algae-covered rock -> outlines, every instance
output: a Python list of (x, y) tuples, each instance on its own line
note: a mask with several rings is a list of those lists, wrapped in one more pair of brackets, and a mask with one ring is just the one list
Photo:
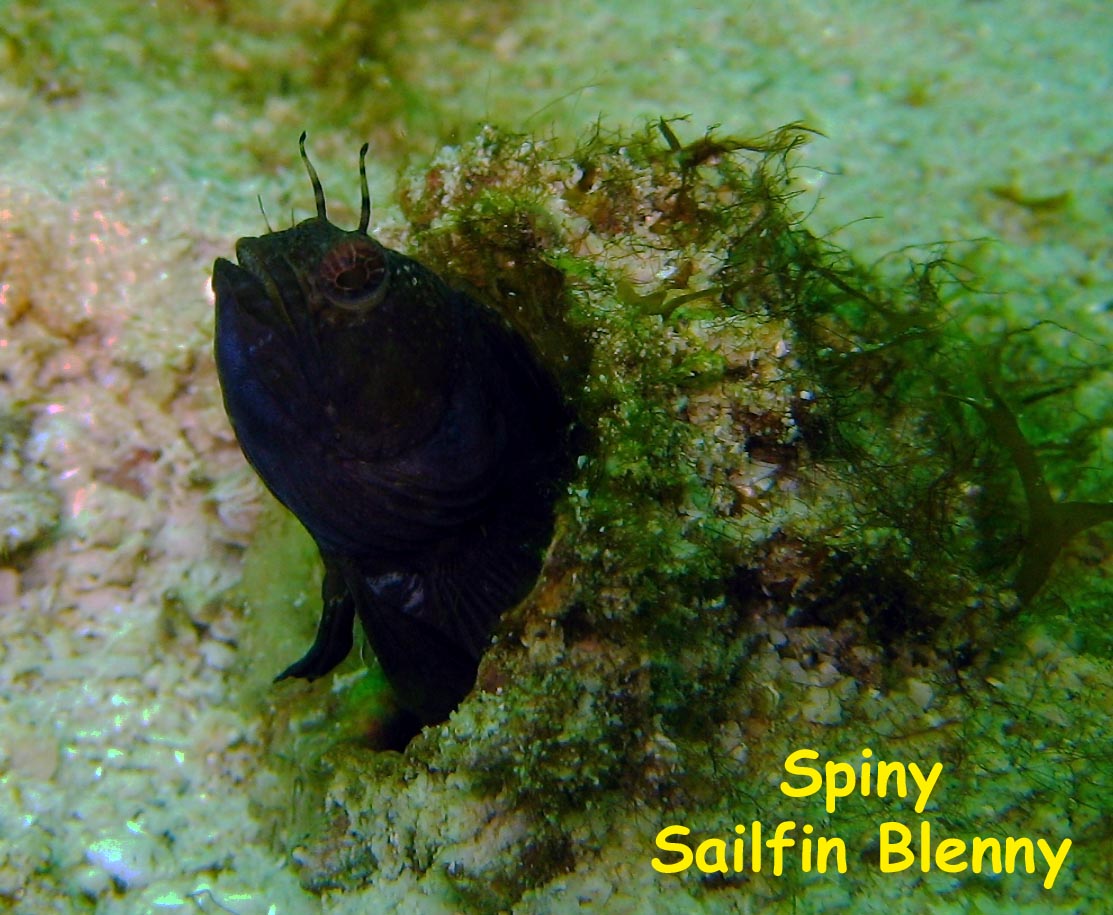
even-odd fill
[[(791, 157), (808, 132), (794, 125), (757, 140), (708, 135), (687, 144), (663, 121), (634, 137), (594, 135), (568, 154), (545, 141), (488, 130), (412, 173), (400, 191), (412, 254), (506, 315), (553, 370), (578, 418), (578, 467), (558, 508), (557, 535), (532, 596), (507, 615), (471, 695), (446, 724), (427, 729), (399, 756), (344, 742), (315, 762), (315, 789), (324, 795), (325, 820), (294, 839), (304, 881), (316, 889), (344, 887), (351, 906), (425, 894), (463, 911), (557, 911), (570, 898), (624, 912), (639, 892), (714, 909), (715, 888), (740, 880), (754, 896), (788, 905), (807, 877), (693, 875), (664, 882), (649, 866), (656, 831), (669, 822), (720, 835), (751, 818), (785, 819), (809, 813), (776, 790), (783, 760), (797, 747), (821, 746), (831, 758), (855, 754), (875, 740), (901, 745), (904, 758), (955, 758), (995, 751), (995, 702), (982, 679), (991, 665), (1024, 670), (1025, 648), (998, 638), (1017, 615), (1015, 584), (1033, 518), (1023, 462), (1042, 458), (1013, 439), (1018, 377), (967, 338), (959, 310), (942, 302), (943, 261), (911, 268), (907, 284), (892, 288), (807, 232), (794, 214)], [(869, 861), (878, 814), (859, 803), (843, 820), (856, 852)], [(965, 790), (1004, 810), (1018, 802), (969, 784)], [(865, 866), (834, 888), (845, 895), (875, 875)], [(973, 739), (960, 723), (980, 705), (984, 716)], [(1058, 803), (1056, 789), (1043, 782), (1030, 801)], [(1002, 751), (1016, 771), (1024, 771), (1015, 745)], [(1089, 753), (1102, 737), (1082, 728)]]
[(59, 499), (49, 486), (46, 471), (29, 459), (25, 451), (25, 444), (30, 432), (30, 423), (12, 415), (0, 416), (0, 559), (21, 550), (31, 549), (55, 528), (59, 521), (60, 507)]

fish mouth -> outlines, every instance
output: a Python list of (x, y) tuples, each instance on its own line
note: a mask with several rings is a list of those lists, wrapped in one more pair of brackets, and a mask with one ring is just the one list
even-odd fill
[[(235, 252), (238, 265), (231, 265), (239, 274), (241, 287), (245, 289), (250, 285), (254, 288), (254, 294), (245, 298), (245, 307), (251, 307), (248, 302), (258, 303), (260, 299), (267, 300), (271, 314), (276, 310), (286, 316), (288, 324), (290, 313), (289, 306), (301, 298), (302, 291), (294, 273), (281, 257), (275, 258), (257, 238), (242, 238), (236, 242)], [(287, 301), (292, 296), (283, 294), (284, 290), (292, 294), (293, 301)], [(263, 315), (256, 314), (257, 319)]]
[(215, 261), (212, 277), (212, 284), (218, 316), (265, 327), (277, 328), (282, 322), (276, 320), (276, 309), (264, 282), (249, 270), (224, 258), (219, 258)]
[(235, 252), (238, 263), (219, 257), (214, 264), (212, 283), (218, 312), (233, 312), (242, 320), (252, 322), (280, 333), (298, 335), (308, 329), (303, 326), (307, 307), (306, 292), (297, 274), (285, 258), (269, 250), (263, 239), (243, 238), (236, 243)]
[(269, 259), (261, 248), (260, 239), (252, 238), (240, 238), (235, 245), (235, 254), (239, 269), (246, 271), (258, 281), (265, 284), (270, 277), (273, 269), (267, 262)]
[(215, 305), (214, 355), (226, 408), (239, 435), (251, 441), (261, 428), (283, 427), (295, 421), (293, 413), (305, 400), (305, 392), (312, 389), (313, 372), (306, 346), (273, 283), (266, 274), (256, 276), (260, 264), (249, 253), (246, 267), (220, 257), (215, 261), (212, 276)]

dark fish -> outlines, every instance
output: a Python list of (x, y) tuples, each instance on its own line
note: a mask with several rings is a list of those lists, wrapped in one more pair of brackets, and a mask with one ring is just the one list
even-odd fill
[(525, 343), (494, 311), (450, 287), (425, 266), (369, 238), (370, 203), (365, 168), (366, 144), (359, 153), (363, 212), (356, 231), (344, 231), (327, 220), (323, 189), (305, 151), (303, 133), (299, 147), (315, 193), (317, 215), (288, 229), (236, 242), (237, 265), (221, 257), (214, 264), (213, 287), (216, 301), (215, 358), (227, 412), (246, 457), (275, 496), (294, 513), (314, 538), (325, 565), (322, 618), (312, 648), (278, 677), (321, 678), (350, 652), (356, 613), (403, 707), (427, 724), (445, 719), (473, 686), (479, 660), (502, 613), (525, 597), (535, 581), (553, 528), (553, 505), (566, 464), (568, 415), (555, 386)]

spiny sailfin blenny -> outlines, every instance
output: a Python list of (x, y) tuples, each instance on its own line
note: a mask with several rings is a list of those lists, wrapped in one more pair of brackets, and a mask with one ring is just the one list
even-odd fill
[(369, 237), (370, 203), (365, 167), (366, 145), (360, 150), (361, 216), (357, 230), (345, 231), (327, 220), (324, 191), (305, 150), (303, 133), (299, 148), (315, 194), (316, 215), (284, 230), (238, 240), (235, 263), (219, 257), (213, 271), (216, 314), (214, 350), (225, 406), (243, 452), (262, 480), (313, 536), (324, 562), (323, 611), (315, 641), (307, 653), (278, 676), (314, 679), (325, 675), (349, 654), (357, 614), (401, 705), (427, 724), (445, 719), (472, 687), (480, 658), (502, 613), (525, 597), (536, 579), (553, 527), (553, 504), (566, 461), (568, 414), (555, 385), (524, 341), (494, 311), (451, 287), (424, 266)]

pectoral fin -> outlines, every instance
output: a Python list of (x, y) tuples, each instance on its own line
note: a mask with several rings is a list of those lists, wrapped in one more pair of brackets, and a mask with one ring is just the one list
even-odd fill
[(340, 571), (326, 560), (326, 570), (322, 588), (323, 610), (314, 643), (302, 658), (292, 664), (275, 678), (276, 682), (292, 677), (299, 677), (312, 681), (326, 675), (348, 656), (353, 643), (353, 629), (356, 607), (354, 599)]

